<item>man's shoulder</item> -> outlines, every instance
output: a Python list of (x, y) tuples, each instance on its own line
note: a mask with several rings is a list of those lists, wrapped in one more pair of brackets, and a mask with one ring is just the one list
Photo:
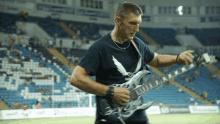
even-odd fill
[(139, 37), (135, 36), (134, 39), (135, 42), (140, 44), (144, 43)]
[(136, 46), (143, 48), (148, 46), (139, 38), (135, 36), (134, 38), (134, 42), (138, 45)]
[(103, 36), (99, 39), (94, 42), (91, 46), (90, 48), (94, 48), (99, 49), (103, 48), (105, 46), (109, 39), (108, 36), (109, 38), (109, 33)]

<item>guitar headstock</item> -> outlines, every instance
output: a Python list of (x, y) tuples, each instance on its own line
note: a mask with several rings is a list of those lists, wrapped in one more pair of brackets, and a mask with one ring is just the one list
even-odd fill
[(209, 56), (208, 53), (205, 53), (200, 56), (196, 55), (195, 54), (194, 60), (193, 58), (194, 62), (197, 64), (197, 68), (199, 66), (206, 66), (208, 64), (212, 63), (217, 62), (217, 60), (215, 56)]

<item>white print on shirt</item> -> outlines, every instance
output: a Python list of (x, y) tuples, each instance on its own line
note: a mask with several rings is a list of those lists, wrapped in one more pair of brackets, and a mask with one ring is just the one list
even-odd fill
[(137, 64), (136, 70), (133, 72), (127, 72), (126, 70), (120, 62), (116, 59), (114, 58), (116, 57), (112, 56), (114, 64), (116, 65), (118, 71), (124, 76), (128, 76), (129, 77), (124, 79), (127, 81), (130, 80), (133, 76), (134, 75), (140, 70), (141, 66), (141, 57), (139, 57), (139, 60)]

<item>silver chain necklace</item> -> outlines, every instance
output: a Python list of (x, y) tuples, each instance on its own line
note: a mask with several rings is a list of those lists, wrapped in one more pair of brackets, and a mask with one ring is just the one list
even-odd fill
[(126, 48), (122, 48), (117, 45), (117, 43), (115, 43), (117, 41), (114, 41), (112, 37), (111, 38), (117, 47), (119, 47), (121, 49), (127, 49), (130, 45), (130, 41), (128, 47)]

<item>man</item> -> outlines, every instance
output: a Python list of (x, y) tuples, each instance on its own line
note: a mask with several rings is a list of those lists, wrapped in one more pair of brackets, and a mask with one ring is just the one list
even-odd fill
[(51, 38), (49, 41), (50, 46), (49, 44), (50, 49), (51, 48), (53, 48), (53, 42)]
[(217, 99), (215, 100), (217, 105), (219, 106), (220, 104), (220, 99)]
[(183, 93), (183, 89), (182, 88), (178, 88), (178, 92), (181, 93)]
[(32, 79), (30, 79), (30, 83), (31, 85), (35, 85), (35, 81), (34, 83)]
[(190, 100), (190, 102), (195, 102), (193, 97), (191, 97)]
[(208, 95), (209, 94), (205, 91), (202, 91), (202, 95), (203, 99), (206, 99)]
[(18, 39), (18, 44), (21, 45), (21, 38), (18, 34), (17, 41)]
[(15, 101), (12, 105), (12, 109), (15, 109), (17, 107), (17, 103)]
[(72, 47), (73, 48), (75, 48), (75, 39), (76, 41), (75, 36), (73, 36)]
[(67, 56), (68, 64), (69, 67), (71, 63), (71, 55), (69, 53)]
[(22, 46), (24, 43), (24, 38), (22, 36), (21, 41)]
[(37, 109), (40, 109), (41, 108), (41, 104), (38, 102), (38, 104), (36, 106)]
[[(145, 62), (151, 66), (158, 67), (168, 67), (176, 64), (177, 62), (184, 65), (188, 63), (192, 63), (191, 59), (190, 59), (192, 51), (187, 51), (182, 53), (178, 56), (164, 55), (159, 55), (149, 50), (149, 49), (139, 38), (135, 37), (135, 33), (139, 31), (139, 24), (141, 23), (142, 11), (138, 5), (131, 3), (126, 2), (118, 6), (115, 15), (115, 26), (113, 30), (109, 33), (101, 38), (90, 47), (87, 53), (81, 60), (77, 67), (75, 69), (71, 77), (70, 83), (80, 89), (86, 92), (91, 93), (96, 95), (96, 98), (101, 96), (105, 96), (110, 89), (108, 85), (115, 84), (121, 84), (127, 82), (135, 74), (139, 71), (143, 70), (144, 63), (140, 60), (142, 60), (134, 46), (131, 42), (135, 42)], [(130, 97), (130, 93), (126, 88), (118, 87), (114, 87), (113, 92), (113, 100), (122, 105), (126, 105), (129, 101)], [(144, 110), (137, 111), (124, 122), (127, 124), (149, 124), (149, 121)], [(95, 124), (109, 124), (109, 122), (101, 122), (104, 118), (97, 110)], [(94, 76), (92, 75), (96, 75), (96, 81), (93, 80), (86, 75)]]
[(27, 110), (28, 108), (29, 107), (25, 104), (23, 104), (23, 108), (22, 106), (23, 110)]
[(61, 38), (60, 40), (60, 46), (62, 49), (62, 47), (63, 42)]
[(199, 105), (198, 104), (195, 100), (195, 106)]
[(32, 109), (36, 109), (36, 105), (34, 103), (32, 106)]
[(62, 108), (62, 103), (59, 103), (58, 107), (61, 108)]

